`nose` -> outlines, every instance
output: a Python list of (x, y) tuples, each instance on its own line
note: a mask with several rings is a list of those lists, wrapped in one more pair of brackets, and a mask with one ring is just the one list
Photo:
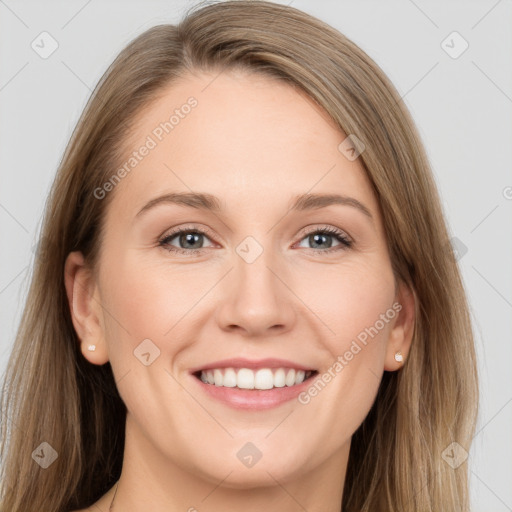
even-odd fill
[(249, 263), (235, 253), (234, 267), (225, 280), (222, 296), (216, 315), (218, 324), (224, 331), (239, 331), (240, 335), (248, 337), (262, 337), (284, 333), (292, 329), (296, 319), (296, 310), (293, 306), (295, 296), (286, 285), (286, 270), (278, 266), (275, 259), (270, 257), (270, 251), (265, 251), (254, 261)]

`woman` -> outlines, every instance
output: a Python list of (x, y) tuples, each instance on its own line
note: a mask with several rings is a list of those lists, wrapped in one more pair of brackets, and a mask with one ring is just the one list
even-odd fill
[(478, 396), (475, 355), (467, 303), (430, 167), (413, 121), (391, 82), (364, 52), (332, 27), (294, 8), (266, 2), (238, 0), (210, 5), (191, 11), (178, 26), (158, 25), (139, 36), (120, 53), (93, 92), (61, 162), (45, 214), (39, 256), (3, 390), (3, 444), (2, 512), (93, 510), (219, 510), (399, 511), (469, 510), (467, 455), (474, 430)]

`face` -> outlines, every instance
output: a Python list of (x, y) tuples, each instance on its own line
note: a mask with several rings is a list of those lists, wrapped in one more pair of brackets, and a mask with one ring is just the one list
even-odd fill
[[(365, 418), (374, 400), (384, 370), (398, 370), (393, 354), (406, 349), (400, 310), (379, 207), (359, 158), (351, 161), (338, 147), (346, 137), (305, 94), (272, 79), (238, 72), (224, 72), (219, 75), (193, 74), (172, 85), (139, 116), (135, 131), (126, 143), (126, 167), (119, 183), (102, 188), (97, 197), (113, 193), (106, 214), (100, 257), (91, 289), (91, 298), (73, 320), (84, 344), (82, 353), (94, 364), (111, 363), (120, 394), (128, 409), (127, 438), (148, 459), (184, 469), (216, 484), (230, 473), (229, 486), (244, 487), (268, 480), (268, 472), (283, 483), (322, 466), (346, 459), (352, 434)], [(343, 200), (310, 202), (316, 196), (343, 196)], [(87, 343), (96, 343), (96, 352), (87, 352)]]

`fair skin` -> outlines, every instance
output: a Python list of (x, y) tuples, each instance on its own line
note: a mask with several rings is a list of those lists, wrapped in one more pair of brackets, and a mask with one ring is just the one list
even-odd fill
[[(414, 299), (408, 288), (395, 286), (380, 210), (359, 158), (351, 162), (337, 147), (346, 137), (306, 95), (272, 79), (240, 72), (196, 73), (171, 86), (141, 114), (128, 145), (128, 154), (140, 147), (155, 128), (192, 95), (199, 103), (115, 188), (108, 209), (99, 262), (94, 274), (87, 271), (81, 254), (73, 251), (66, 261), (65, 278), (74, 326), (80, 339), (83, 356), (98, 366), (110, 361), (122, 399), (128, 408), (123, 468), (113, 511), (222, 511), (339, 512), (352, 435), (365, 418), (374, 401), (384, 371), (398, 371), (402, 365), (393, 357), (398, 350), (407, 358), (414, 325)], [(398, 301), (402, 308), (307, 405), (293, 399), (266, 410), (238, 410), (207, 395), (189, 369), (227, 358), (283, 358), (316, 369), (321, 376), (364, 330), (372, 326)], [(168, 192), (210, 193), (220, 199), (222, 210), (215, 212), (163, 202), (136, 215), (152, 199)], [(350, 205), (335, 204), (313, 210), (289, 211), (294, 196), (305, 194), (345, 194), (366, 206), (373, 218)], [(133, 355), (135, 348), (149, 338), (161, 353), (148, 367)], [(158, 243), (172, 228), (191, 228), (209, 233), (190, 242), (177, 235), (162, 248)], [(250, 235), (264, 250), (251, 264), (236, 249)], [(252, 468), (242, 464), (236, 453), (250, 441), (263, 455)], [(332, 234), (307, 236), (327, 228), (339, 230), (354, 243), (348, 249)], [(87, 510), (108, 511), (114, 488)], [(202, 252), (186, 256), (191, 244)], [(168, 248), (182, 249), (182, 254), (169, 252)]]

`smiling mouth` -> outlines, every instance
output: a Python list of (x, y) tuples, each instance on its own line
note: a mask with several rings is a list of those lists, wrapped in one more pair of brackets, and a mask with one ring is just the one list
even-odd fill
[(319, 372), (315, 370), (311, 370), (305, 371), (292, 368), (263, 368), (256, 370), (245, 368), (221, 368), (195, 371), (192, 375), (206, 384), (218, 387), (236, 388), (246, 390), (267, 390), (275, 388), (291, 387), (301, 384), (307, 380), (315, 377)]

